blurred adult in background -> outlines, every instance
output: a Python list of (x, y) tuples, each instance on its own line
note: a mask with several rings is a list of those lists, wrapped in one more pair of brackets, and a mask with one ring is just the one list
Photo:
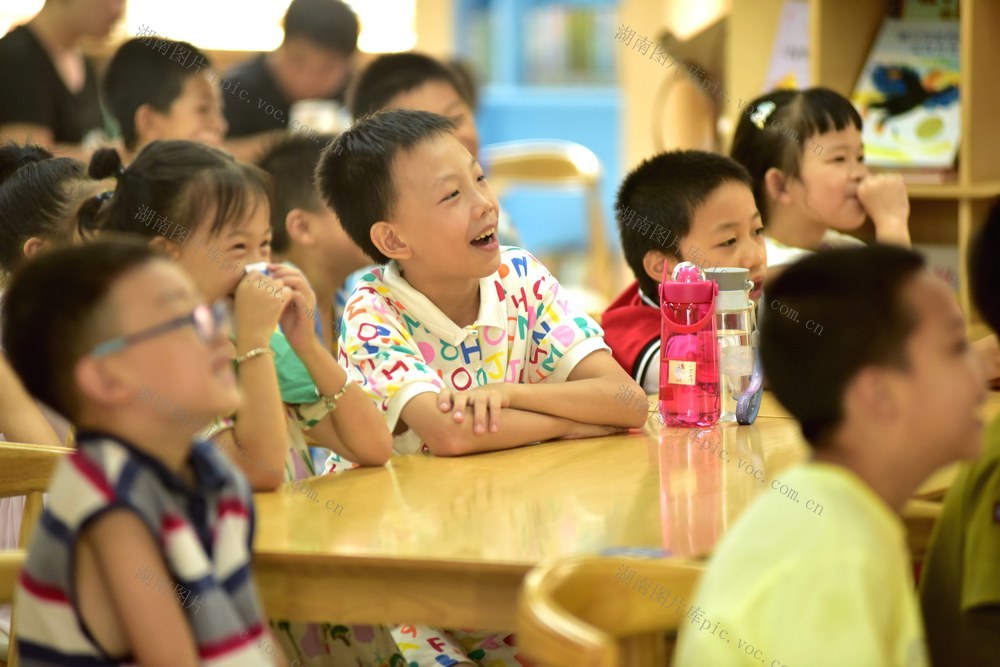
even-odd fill
[(84, 158), (106, 139), (99, 100), (97, 77), (93, 63), (83, 54), (79, 44), (83, 38), (105, 38), (123, 14), (126, 0), (47, 0), (39, 13), (26, 24), (15, 27), (0, 40), (0, 138), (22, 143), (30, 141), (58, 151), (63, 156)]
[[(237, 64), (224, 77), (247, 91), (246, 99), (227, 97), (225, 111), (231, 139), (275, 130), (296, 130), (292, 125), (292, 108), (295, 103), (306, 100), (324, 100), (343, 107), (346, 90), (352, 75), (359, 31), (358, 19), (351, 8), (340, 0), (292, 0), (284, 18), (284, 40), (277, 50)], [(313, 127), (317, 132), (331, 128)]]

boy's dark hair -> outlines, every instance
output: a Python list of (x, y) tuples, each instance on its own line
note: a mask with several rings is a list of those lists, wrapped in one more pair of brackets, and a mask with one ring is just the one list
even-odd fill
[[(146, 103), (159, 112), (166, 113), (174, 101), (181, 95), (185, 81), (198, 73), (201, 67), (211, 67), (210, 62), (203, 52), (188, 42), (176, 41), (158, 37), (133, 38), (121, 45), (110, 60), (103, 79), (102, 90), (105, 104), (119, 126), (127, 149), (135, 149), (138, 139), (135, 120), (136, 111)], [(187, 50), (186, 66), (170, 57), (173, 53), (183, 54)], [(200, 68), (191, 68), (190, 62), (199, 62)]]
[(862, 130), (862, 119), (850, 100), (829, 88), (815, 87), (804, 90), (778, 89), (756, 98), (741, 110), (730, 153), (731, 157), (746, 167), (752, 178), (754, 197), (766, 225), (768, 217), (768, 198), (764, 178), (769, 168), (777, 168), (789, 176), (798, 177), (800, 173), (801, 157), (808, 144), (810, 150), (821, 152), (824, 148), (819, 145), (812, 146), (810, 140), (814, 135), (843, 130), (849, 126)]
[(786, 267), (768, 286), (761, 328), (761, 356), (766, 377), (777, 399), (800, 423), (804, 437), (814, 447), (825, 447), (842, 420), (844, 393), (849, 383), (863, 368), (871, 366), (907, 367), (906, 342), (918, 324), (917, 315), (902, 296), (904, 288), (925, 266), (923, 258), (912, 251), (892, 246), (871, 246), (823, 251)]
[(72, 241), (77, 213), (72, 207), (84, 196), (87, 186), (91, 184), (82, 163), (69, 158), (56, 158), (48, 151), (37, 145), (22, 146), (9, 142), (0, 146), (0, 271), (7, 272), (14, 270), (23, 258), (23, 245), (29, 238), (37, 237), (63, 243)]
[(404, 110), (385, 110), (361, 119), (325, 148), (315, 174), (316, 181), (323, 199), (336, 213), (349, 237), (376, 263), (385, 264), (390, 260), (379, 251), (370, 238), (370, 229), (375, 222), (390, 220), (398, 195), (393, 180), (392, 165), (400, 151), (408, 151), (430, 138), (448, 135), (454, 130), (454, 124), (445, 117), (424, 111)]
[(383, 109), (395, 97), (421, 86), (430, 81), (441, 81), (453, 87), (458, 95), (473, 109), (474, 103), (462, 79), (448, 66), (429, 56), (418, 53), (396, 53), (381, 55), (369, 64), (359, 76), (349, 96), (349, 104), (352, 117), (356, 119)]
[(969, 250), (969, 272), (971, 293), (974, 305), (988, 325), (996, 332), (1000, 332), (1000, 268), (1000, 263), (997, 262), (996, 253), (1000, 245), (1000, 199), (993, 205), (982, 228), (975, 238)]
[(286, 227), (286, 217), (291, 210), (298, 208), (318, 213), (325, 207), (313, 178), (324, 146), (336, 138), (331, 135), (306, 136), (302, 134), (291, 134), (268, 150), (256, 163), (272, 177), (273, 193), (271, 208), (272, 249), (278, 253), (284, 253), (288, 249), (289, 239)]
[(284, 39), (302, 38), (318, 46), (335, 52), (346, 57), (356, 52), (359, 33), (359, 23), (356, 15), (350, 6), (340, 0), (292, 0), (283, 19)]
[(13, 275), (3, 301), (3, 346), (10, 363), (29, 393), (72, 420), (77, 417), (81, 408), (73, 371), (78, 361), (102, 341), (119, 334), (116, 314), (108, 311), (107, 297), (114, 284), (124, 275), (135, 268), (163, 256), (146, 243), (119, 239), (103, 239), (87, 244), (60, 248), (45, 253), (21, 266)]
[[(679, 246), (673, 243), (688, 235), (695, 210), (707, 200), (715, 190), (724, 184), (735, 181), (751, 187), (750, 177), (742, 166), (725, 156), (698, 150), (685, 150), (661, 153), (644, 161), (627, 175), (618, 190), (615, 215), (625, 258), (637, 280), (643, 293), (656, 301), (659, 283), (647, 275), (642, 261), (649, 250), (659, 250), (668, 254), (679, 254)], [(658, 225), (665, 233), (655, 230)]]
[(112, 149), (99, 149), (92, 158), (88, 171), (93, 178), (116, 177), (117, 185), (112, 197), (94, 197), (84, 206), (86, 213), (81, 213), (82, 222), (87, 228), (141, 235), (149, 239), (162, 234), (182, 244), (187, 236), (174, 233), (178, 226), (191, 233), (206, 214), (213, 213), (210, 234), (216, 235), (230, 222), (252, 214), (258, 205), (266, 205), (270, 197), (270, 180), (267, 174), (255, 166), (237, 161), (225, 152), (196, 142), (177, 140), (150, 142), (127, 168), (123, 167), (119, 155)]

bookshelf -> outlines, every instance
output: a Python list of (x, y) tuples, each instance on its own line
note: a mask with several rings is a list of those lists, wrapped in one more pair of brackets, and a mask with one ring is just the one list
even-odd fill
[[(942, 184), (915, 184), (908, 187), (911, 200), (911, 233), (914, 243), (948, 244), (957, 247), (959, 264), (959, 300), (970, 324), (977, 322), (968, 291), (967, 248), (994, 199), (1000, 195), (1000, 150), (1000, 89), (992, 69), (1000, 57), (1000, 3), (993, 0), (960, 0), (960, 78), (962, 126), (957, 182)], [(810, 0), (810, 85), (824, 85), (849, 97), (884, 18), (889, 15), (890, 3), (884, 0)], [(760, 94), (783, 0), (733, 0), (726, 54), (726, 116), (735, 123), (738, 99), (748, 100)]]

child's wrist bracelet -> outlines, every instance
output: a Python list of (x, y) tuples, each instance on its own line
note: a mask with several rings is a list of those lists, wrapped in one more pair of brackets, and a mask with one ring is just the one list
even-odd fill
[(238, 356), (235, 360), (236, 365), (238, 366), (256, 357), (266, 354), (271, 354), (273, 357), (273, 351), (269, 348), (259, 347), (250, 350), (243, 354)]
[(308, 430), (313, 428), (325, 417), (336, 409), (337, 402), (347, 391), (352, 382), (348, 376), (342, 388), (332, 395), (320, 395), (315, 402), (308, 404), (302, 404), (294, 406), (294, 413), (302, 429)]
[(330, 412), (334, 411), (336, 408), (337, 402), (347, 391), (351, 383), (350, 376), (347, 376), (344, 384), (333, 396), (321, 395), (320, 398), (323, 402), (326, 409)]

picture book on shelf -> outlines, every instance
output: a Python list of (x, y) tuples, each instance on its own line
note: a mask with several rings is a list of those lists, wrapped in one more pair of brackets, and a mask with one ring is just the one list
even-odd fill
[(867, 164), (878, 167), (950, 169), (954, 164), (960, 140), (959, 22), (953, 21), (885, 19), (852, 96), (852, 100), (864, 120), (863, 137)]
[(782, 8), (770, 61), (762, 92), (776, 88), (805, 89), (810, 87), (809, 64), (809, 3), (805, 0), (785, 0)]

